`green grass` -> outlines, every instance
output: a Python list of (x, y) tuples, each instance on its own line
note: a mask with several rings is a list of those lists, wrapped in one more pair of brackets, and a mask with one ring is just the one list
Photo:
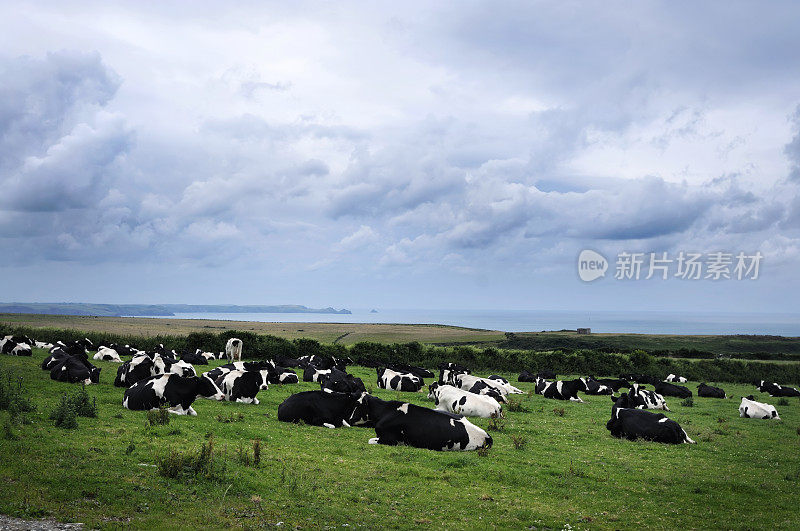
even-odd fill
[[(53, 381), (37, 367), (46, 353), (36, 349), (33, 358), (0, 357), (0, 369), (21, 375), (37, 406), (30, 423), (13, 427), (19, 440), (0, 440), (0, 513), (21, 517), (49, 517), (101, 527), (202, 528), (275, 526), (317, 528), (347, 524), (375, 528), (564, 528), (656, 528), (798, 529), (800, 520), (795, 498), (800, 486), (800, 400), (778, 408), (783, 421), (764, 421), (738, 418), (739, 397), (752, 393), (763, 402), (778, 403), (750, 386), (723, 384), (726, 391), (737, 399), (722, 400), (695, 398), (693, 408), (682, 407), (679, 399), (668, 399), (671, 414), (699, 444), (673, 446), (613, 439), (605, 428), (611, 403), (608, 397), (585, 397), (585, 404), (550, 401), (536, 395), (519, 397), (523, 411), (508, 412), (501, 431), (491, 431), (495, 446), (483, 458), (476, 453), (444, 453), (411, 448), (367, 445), (373, 429), (331, 429), (277, 422), (276, 407), (293, 392), (319, 388), (315, 383), (271, 387), (259, 394), (260, 406), (199, 400), (194, 404), (198, 417), (171, 416), (168, 425), (149, 426), (146, 413), (122, 409), (122, 390), (111, 385), (117, 365), (102, 362), (101, 384), (86, 387), (97, 400), (98, 418), (79, 417), (77, 430), (59, 430), (48, 417), (65, 391), (72, 393), (79, 387)], [(158, 474), (156, 463), (174, 452), (198, 452), (212, 433), (215, 449), (214, 474), (165, 478)], [(380, 398), (399, 398), (432, 407), (424, 394), (378, 391), (372, 369), (351, 368)], [(239, 454), (260, 438), (260, 466), (246, 465)], [(474, 423), (486, 428), (490, 419), (475, 419)], [(553, 413), (554, 408), (564, 408), (564, 416)], [(9, 415), (0, 411), (0, 426)], [(514, 440), (526, 441), (519, 450)], [(518, 384), (527, 392), (532, 384)]]

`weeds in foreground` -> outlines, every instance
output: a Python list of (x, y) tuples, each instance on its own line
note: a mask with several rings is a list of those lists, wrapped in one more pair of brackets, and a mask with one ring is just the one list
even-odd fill
[(212, 434), (206, 442), (196, 451), (188, 451), (171, 450), (156, 459), (157, 470), (161, 476), (173, 479), (182, 478), (219, 479), (223, 477), (225, 471), (224, 460), (221, 467), (215, 458), (215, 442)]
[(514, 412), (525, 412), (529, 411), (522, 401), (514, 397), (510, 397), (504, 407), (509, 411)]
[(59, 403), (55, 410), (51, 414), (49, 419), (54, 421), (54, 426), (66, 429), (74, 429), (78, 427), (77, 416), (77, 411), (67, 395), (68, 394), (63, 394)]
[(239, 412), (238, 414), (232, 413), (229, 415), (225, 415), (219, 414), (216, 418), (217, 421), (223, 423), (230, 423), (242, 421), (245, 419), (243, 413)]
[(786, 398), (781, 398), (777, 403), (778, 406), (789, 406), (790, 404), (788, 399)]
[(162, 405), (156, 411), (155, 409), (147, 411), (147, 423), (149, 426), (168, 425), (170, 421), (170, 416), (169, 411), (167, 407)]
[(236, 456), (239, 463), (245, 466), (258, 468), (260, 464), (261, 454), (261, 442), (259, 438), (252, 441), (252, 456), (250, 450), (241, 444), (237, 447)]
[(566, 416), (566, 409), (562, 407), (560, 408), (555, 408), (554, 407), (553, 412), (555, 416), (562, 417)]
[(526, 447), (527, 443), (527, 438), (521, 435), (510, 435), (514, 448), (518, 450), (522, 450)]
[(14, 378), (11, 373), (0, 373), (0, 410), (8, 410), (10, 423), (17, 424), (21, 423), (25, 424), (29, 423), (28, 417), (23, 414), (37, 410), (34, 404), (26, 394), (22, 378)]
[(505, 418), (500, 414), (495, 414), (493, 413), (487, 427), (488, 430), (501, 432), (505, 429)]
[(692, 396), (685, 398), (681, 403), (682, 406), (687, 407), (693, 407), (694, 405), (694, 401)]
[(63, 394), (59, 403), (55, 410), (51, 413), (49, 419), (55, 421), (55, 426), (67, 429), (73, 429), (78, 427), (77, 418), (79, 416), (92, 418), (97, 417), (97, 407), (95, 398), (90, 399), (84, 384), (78, 391), (71, 395)]
[(484, 445), (476, 449), (476, 454), (480, 457), (486, 457), (489, 455), (490, 449), (488, 446)]

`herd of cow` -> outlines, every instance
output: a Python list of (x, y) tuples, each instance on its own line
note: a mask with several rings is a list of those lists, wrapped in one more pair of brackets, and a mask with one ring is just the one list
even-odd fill
[[(319, 383), (320, 390), (291, 394), (278, 408), (278, 420), (332, 428), (358, 426), (373, 427), (377, 436), (369, 440), (370, 444), (402, 444), (436, 450), (469, 450), (490, 447), (493, 441), (487, 432), (469, 421), (467, 417), (500, 418), (510, 395), (524, 393), (502, 376), (476, 377), (465, 367), (451, 363), (441, 364), (439, 379), (428, 386), (428, 397), (436, 403), (434, 409), (396, 400), (383, 400), (368, 393), (363, 381), (347, 372), (347, 365), (353, 360), (313, 355), (297, 358), (280, 357), (272, 360), (241, 362), (242, 341), (234, 337), (227, 342), (225, 351), (217, 354), (200, 350), (177, 353), (161, 345), (150, 351), (142, 351), (128, 345), (103, 345), (96, 349), (93, 359), (120, 363), (113, 385), (125, 388), (122, 405), (130, 410), (149, 410), (167, 406), (172, 414), (197, 415), (191, 404), (199, 397), (243, 403), (258, 404), (257, 394), (272, 384), (291, 384), (300, 382), (295, 368), (302, 369), (303, 381)], [(583, 402), (578, 393), (610, 396), (612, 402), (611, 417), (606, 426), (614, 437), (634, 440), (639, 438), (664, 443), (694, 443), (680, 425), (663, 414), (650, 413), (647, 409), (670, 411), (663, 396), (687, 398), (694, 394), (683, 385), (687, 379), (670, 373), (663, 381), (647, 375), (623, 375), (616, 379), (587, 377), (570, 380), (557, 380), (554, 371), (544, 371), (534, 374), (523, 370), (517, 381), (534, 383), (534, 392), (548, 399)], [(89, 352), (95, 348), (89, 339), (53, 344), (39, 342), (23, 336), (7, 336), (0, 340), (0, 353), (21, 356), (32, 356), (32, 347), (48, 349), (50, 353), (41, 364), (53, 380), (72, 383), (99, 383), (101, 369), (89, 362)], [(367, 363), (367, 367), (375, 368), (378, 388), (404, 392), (420, 392), (425, 388), (424, 379), (436, 377), (430, 370), (403, 364)], [(741, 399), (740, 417), (764, 419), (780, 419), (774, 406), (756, 401), (752, 395)], [(800, 396), (798, 389), (761, 381), (755, 384), (759, 391), (782, 397)], [(727, 399), (725, 390), (702, 383), (697, 388), (698, 397)], [(198, 375), (194, 365), (208, 365), (209, 361), (223, 358), (230, 362)], [(616, 396), (623, 387), (628, 391)]]

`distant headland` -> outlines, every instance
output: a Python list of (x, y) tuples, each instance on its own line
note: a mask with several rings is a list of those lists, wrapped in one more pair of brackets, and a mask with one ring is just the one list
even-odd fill
[(351, 310), (343, 309), (338, 310), (331, 307), (323, 308), (311, 308), (301, 305), (200, 305), (178, 304), (145, 305), (137, 304), (102, 304), (80, 303), (28, 303), (13, 302), (9, 303), (0, 303), (0, 312), (7, 313), (94, 316), (107, 316), (111, 317), (134, 316), (163, 316), (167, 317), (183, 313), (305, 313), (332, 314), (351, 314)]

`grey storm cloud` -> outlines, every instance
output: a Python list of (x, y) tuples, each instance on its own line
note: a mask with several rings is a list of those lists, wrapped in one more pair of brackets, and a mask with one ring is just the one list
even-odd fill
[[(728, 243), (732, 235), (774, 241), (773, 249), (791, 247), (800, 216), (796, 185), (800, 180), (799, 42), (789, 2), (754, 11), (736, 3), (727, 7), (638, 4), (620, 10), (570, 3), (478, 3), (361, 10), (350, 5), (302, 14), (287, 7), (270, 14), (240, 5), (218, 24), (205, 6), (179, 26), (171, 24), (175, 7), (138, 6), (155, 28), (170, 27), (176, 32), (155, 37), (140, 25), (127, 35), (140, 35), (139, 48), (105, 33), (77, 43), (78, 52), (26, 52), (0, 59), (0, 243), (17, 262), (48, 260), (200, 263), (221, 268), (231, 256), (285, 270), (349, 267), (418, 267), (422, 262), (448, 268), (477, 262), (491, 273), (494, 261), (524, 266), (535, 249), (565, 258), (586, 241), (612, 245), (674, 245), (684, 240)], [(287, 31), (259, 31), (273, 24)]]

